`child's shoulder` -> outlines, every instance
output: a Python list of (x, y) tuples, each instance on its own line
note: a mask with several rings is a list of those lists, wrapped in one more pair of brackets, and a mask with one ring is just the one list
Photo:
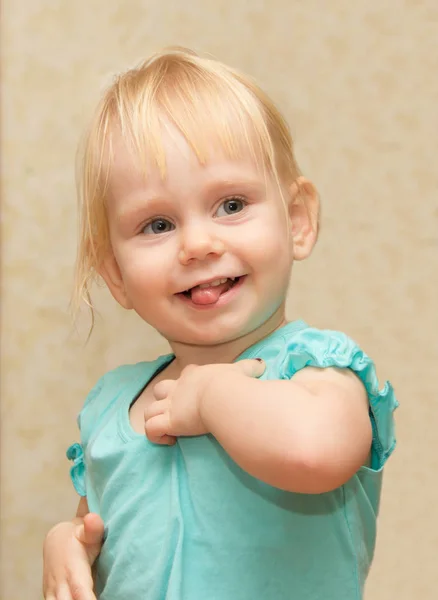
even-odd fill
[(282, 340), (285, 350), (289, 353), (293, 353), (297, 356), (307, 357), (307, 359), (317, 361), (319, 367), (327, 367), (331, 366), (346, 367), (350, 365), (352, 361), (358, 358), (364, 361), (371, 361), (368, 356), (353, 338), (341, 331), (329, 329), (320, 329), (303, 324), (303, 326), (289, 334), (286, 330)]
[(310, 326), (303, 321), (295, 321), (287, 324), (273, 333), (260, 343), (250, 349), (251, 355), (260, 350), (264, 351), (280, 359), (294, 357), (294, 364), (302, 368), (307, 361), (318, 362), (318, 366), (323, 367), (335, 366), (337, 362), (339, 367), (348, 366), (355, 357), (359, 357), (365, 360), (370, 360), (367, 355), (352, 338), (343, 332), (329, 329), (320, 329)]
[(122, 365), (110, 370), (100, 377), (88, 394), (86, 398), (78, 418), (78, 424), (83, 434), (95, 423), (99, 420), (101, 415), (106, 412), (122, 398), (131, 397), (133, 400), (137, 395), (146, 385), (150, 379), (168, 363), (171, 357), (164, 355), (154, 360)]
[(273, 336), (271, 340), (267, 339), (266, 350), (274, 359), (276, 366), (279, 370), (278, 375), (281, 379), (292, 377), (297, 371), (307, 367), (348, 369), (355, 371), (371, 395), (379, 394), (379, 386), (374, 362), (355, 340), (343, 332), (329, 329), (320, 329), (309, 326), (303, 322), (288, 323), (289, 324), (277, 331), (277, 335)]
[(108, 371), (102, 376), (99, 379), (88, 395), (85, 404), (89, 403), (98, 395), (104, 394), (106, 395), (117, 394), (120, 390), (137, 383), (141, 383), (143, 379), (146, 382), (170, 360), (169, 355), (163, 355), (154, 360), (148, 361), (143, 361), (136, 363), (130, 363), (118, 366)]

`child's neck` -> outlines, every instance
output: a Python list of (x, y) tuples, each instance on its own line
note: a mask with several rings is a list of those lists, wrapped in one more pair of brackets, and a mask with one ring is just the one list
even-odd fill
[(175, 355), (174, 367), (180, 370), (189, 365), (200, 365), (232, 362), (248, 348), (266, 337), (276, 330), (286, 324), (284, 312), (284, 306), (259, 327), (253, 331), (239, 338), (220, 344), (211, 346), (205, 345), (198, 346), (194, 345), (189, 345), (179, 342), (170, 342), (171, 349)]

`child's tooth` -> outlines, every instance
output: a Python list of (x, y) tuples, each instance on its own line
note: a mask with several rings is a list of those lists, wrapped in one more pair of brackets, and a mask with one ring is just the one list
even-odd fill
[(227, 279), (225, 278), (226, 279), (221, 279), (215, 280), (209, 283), (198, 284), (200, 285), (198, 287), (202, 289), (210, 287), (215, 287), (220, 285), (226, 283)]

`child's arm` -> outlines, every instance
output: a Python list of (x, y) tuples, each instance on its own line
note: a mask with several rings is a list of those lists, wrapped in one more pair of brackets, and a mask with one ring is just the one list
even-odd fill
[(83, 496), (79, 503), (76, 518), (71, 521), (59, 523), (50, 530), (45, 539), (43, 554), (44, 561), (43, 580), (43, 591), (45, 600), (54, 600), (60, 598), (73, 598), (77, 600), (96, 600), (93, 590), (93, 582), (91, 568), (99, 553), (101, 548), (104, 530), (103, 522), (97, 514), (89, 513), (87, 499)]
[(235, 461), (247, 472), (266, 483), (285, 490), (302, 493), (324, 493), (344, 484), (366, 462), (371, 449), (372, 435), (367, 394), (361, 381), (351, 370), (305, 368), (288, 380), (257, 380), (264, 368), (259, 362), (247, 360), (230, 365), (210, 365), (185, 369), (177, 381), (161, 381), (154, 390), (157, 401), (146, 410), (146, 432), (152, 441), (158, 441), (161, 435), (196, 435), (211, 433)]
[(208, 429), (236, 462), (247, 472), (273, 486), (290, 491), (305, 493), (323, 493), (341, 486), (366, 462), (371, 449), (372, 433), (367, 395), (363, 384), (350, 370), (306, 368), (296, 374), (291, 380), (263, 381), (247, 377), (240, 371), (226, 378), (217, 377), (205, 391), (201, 405), (202, 419)]

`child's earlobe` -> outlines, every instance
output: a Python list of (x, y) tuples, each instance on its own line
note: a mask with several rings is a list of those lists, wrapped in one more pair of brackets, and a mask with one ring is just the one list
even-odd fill
[(303, 260), (309, 256), (316, 242), (318, 229), (319, 201), (319, 197), (316, 189), (312, 182), (303, 177), (300, 177), (290, 185), (290, 195), (289, 212), (294, 250), (294, 260)]
[(124, 308), (128, 310), (132, 308), (132, 304), (126, 292), (122, 274), (116, 259), (112, 251), (110, 249), (106, 254), (100, 265), (99, 273), (105, 282), (110, 292), (116, 301)]

